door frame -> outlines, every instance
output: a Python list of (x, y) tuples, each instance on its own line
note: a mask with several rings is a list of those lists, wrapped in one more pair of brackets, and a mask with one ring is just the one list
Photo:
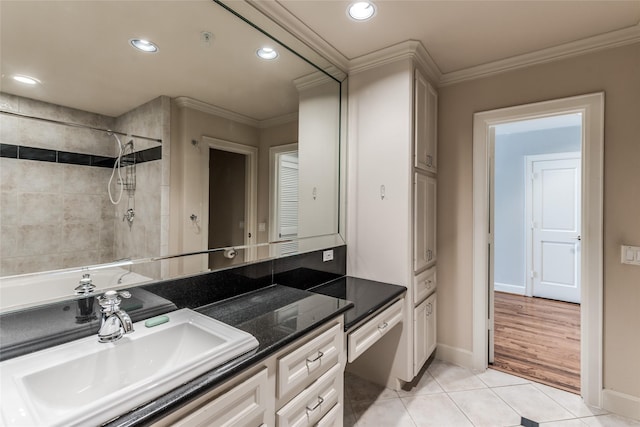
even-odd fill
[[(245, 182), (245, 237), (243, 246), (248, 246), (245, 250), (245, 257), (244, 262), (248, 262), (256, 259), (257, 252), (255, 245), (257, 241), (257, 166), (258, 148), (251, 146), (202, 135), (202, 141), (207, 149), (207, 154), (202, 156), (203, 166), (203, 176), (202, 180), (203, 184), (203, 192), (202, 197), (203, 203), (202, 210), (203, 214), (202, 229), (202, 246), (203, 250), (208, 250), (209, 232), (209, 167), (210, 150), (213, 149), (246, 155)], [(208, 271), (208, 257), (203, 257), (203, 265), (204, 271)]]
[[(525, 170), (525, 226), (526, 230), (525, 239), (525, 255), (526, 259), (525, 270), (525, 291), (524, 296), (533, 297), (533, 279), (529, 273), (533, 270), (533, 230), (530, 225), (533, 221), (533, 211), (534, 207), (533, 198), (533, 181), (528, 178), (533, 163), (539, 161), (546, 161), (574, 159), (582, 159), (582, 152), (560, 152), (556, 153), (551, 153), (528, 155), (524, 156)], [(580, 187), (582, 190), (582, 182), (580, 182)], [(580, 289), (582, 285), (580, 282)]]
[(489, 351), (489, 330), (492, 321), (489, 317), (489, 254), (492, 250), (493, 244), (489, 228), (491, 211), (490, 192), (493, 167), (493, 153), (490, 133), (494, 126), (499, 124), (566, 113), (582, 113), (582, 203), (581, 304), (581, 393), (586, 403), (598, 407), (602, 407), (603, 331), (603, 162), (604, 140), (604, 92), (591, 94), (474, 113), (473, 134), (473, 333), (472, 366), (474, 370), (483, 371), (488, 367)]

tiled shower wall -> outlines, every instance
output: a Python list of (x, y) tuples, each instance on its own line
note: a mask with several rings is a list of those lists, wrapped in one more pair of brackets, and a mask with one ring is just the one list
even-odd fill
[[(127, 200), (126, 193), (118, 209), (108, 201), (107, 186), (112, 168), (56, 162), (54, 151), (96, 156), (96, 159), (111, 161), (115, 155), (115, 141), (105, 133), (11, 116), (1, 114), (0, 119), (0, 143), (14, 150), (19, 145), (20, 158), (4, 153), (0, 160), (0, 276), (101, 263), (124, 257), (154, 256), (160, 254), (160, 187), (162, 168), (160, 159), (137, 165), (138, 183), (136, 191), (136, 209), (140, 205), (141, 213), (136, 217), (130, 233), (138, 232), (122, 242), (117, 240), (124, 238), (118, 226), (128, 227), (123, 223), (120, 211)], [(141, 134), (145, 127), (156, 126), (162, 136), (167, 134), (168, 118), (148, 119), (145, 114), (161, 112), (163, 103), (168, 106), (168, 100), (159, 98), (117, 119), (5, 94), (0, 94), (0, 106), (3, 110), (61, 121), (84, 124), (103, 129), (119, 129), (119, 121), (132, 126), (131, 134)], [(141, 249), (132, 245), (140, 241), (140, 235), (144, 236), (145, 247)], [(145, 146), (134, 141), (137, 151)], [(46, 149), (50, 151), (39, 151), (33, 149)]]
[[(125, 190), (121, 201), (116, 208), (114, 228), (115, 236), (114, 259), (130, 258), (135, 259), (164, 255), (168, 246), (168, 207), (163, 207), (161, 194), (165, 185), (167, 196), (169, 180), (163, 176), (169, 171), (170, 106), (170, 97), (162, 96), (140, 106), (117, 118), (115, 127), (134, 135), (139, 135), (162, 140), (162, 159), (136, 164), (136, 188), (134, 197), (130, 200)], [(158, 279), (161, 272), (159, 263), (145, 263), (131, 267), (134, 271), (145, 276)], [(133, 138), (136, 152), (157, 146), (154, 142)], [(122, 218), (129, 207), (133, 207), (136, 212), (131, 228)], [(122, 137), (123, 145), (132, 138)]]

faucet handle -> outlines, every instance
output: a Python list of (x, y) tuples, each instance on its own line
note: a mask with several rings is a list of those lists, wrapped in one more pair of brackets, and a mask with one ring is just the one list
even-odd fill
[(74, 289), (76, 295), (87, 295), (92, 294), (96, 286), (92, 283), (92, 280), (89, 273), (85, 273), (80, 281), (78, 286)]
[(121, 302), (120, 297), (125, 298), (131, 298), (131, 293), (127, 291), (121, 291), (119, 292), (112, 290), (106, 292), (103, 296), (98, 298), (98, 301), (102, 308), (107, 308), (112, 307), (116, 310)]

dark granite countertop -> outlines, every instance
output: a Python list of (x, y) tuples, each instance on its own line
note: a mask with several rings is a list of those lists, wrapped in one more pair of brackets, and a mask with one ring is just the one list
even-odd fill
[(351, 302), (320, 294), (279, 285), (274, 285), (198, 308), (197, 311), (235, 327), (251, 334), (258, 340), (259, 346), (254, 350), (186, 383), (180, 387), (106, 424), (110, 427), (120, 427), (146, 425), (177, 409), (258, 362), (266, 358), (278, 350), (353, 307)]
[(345, 313), (345, 330), (349, 330), (356, 326), (380, 309), (402, 296), (406, 291), (406, 287), (358, 278), (346, 276), (334, 280), (325, 284), (311, 288), (310, 291), (354, 302), (354, 307), (349, 310)]

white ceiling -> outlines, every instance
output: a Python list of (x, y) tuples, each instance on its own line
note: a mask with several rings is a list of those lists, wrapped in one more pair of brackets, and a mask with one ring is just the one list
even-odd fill
[[(295, 113), (298, 109), (298, 92), (293, 81), (316, 72), (315, 68), (300, 59), (210, 0), (152, 0), (142, 1), (44, 0), (38, 1), (0, 0), (0, 64), (2, 76), (0, 90), (7, 93), (110, 116), (118, 116), (158, 96), (187, 97), (260, 121)], [(141, 53), (128, 45), (131, 38), (149, 39), (160, 46), (157, 54)], [(276, 47), (280, 56), (271, 62), (258, 59), (255, 51), (262, 46)], [(31, 87), (15, 82), (11, 77), (16, 74), (27, 75), (38, 79), (42, 84)], [(202, 31), (212, 32), (213, 40), (208, 44), (201, 40)]]
[[(297, 93), (293, 80), (313, 73), (315, 69), (284, 49), (274, 63), (259, 62), (254, 53), (258, 46), (272, 43), (266, 37), (209, 0), (140, 0), (136, 1), (50, 0), (0, 0), (0, 91), (108, 115), (117, 116), (160, 95), (189, 97), (261, 121), (294, 113), (297, 109)], [(378, 10), (371, 22), (355, 22), (347, 17), (346, 9), (350, 2), (341, 0), (224, 0), (231, 7), (263, 11), (285, 25), (306, 44), (287, 41), (301, 49), (310, 47), (331, 60), (344, 71), (348, 71), (356, 59), (408, 40), (416, 40), (426, 48), (437, 69), (435, 83), (443, 84), (448, 77), (464, 71), (583, 40), (574, 52), (588, 50), (592, 39), (606, 36), (610, 45), (620, 39), (609, 35), (625, 33), (626, 40), (640, 40), (640, 0), (612, 1), (590, 0), (512, 0), (496, 1), (474, 0), (444, 1), (416, 0), (412, 1), (374, 0)], [(140, 54), (126, 44), (131, 37), (149, 38), (161, 46), (157, 55)], [(14, 74), (27, 74), (40, 79), (43, 83), (34, 88), (19, 87), (10, 77)], [(199, 41), (202, 30), (213, 32), (213, 42), (206, 46)], [(555, 57), (565, 54), (556, 50)]]
[(347, 59), (351, 60), (407, 40), (416, 40), (422, 43), (442, 74), (450, 73), (509, 58), (629, 28), (640, 29), (640, 0), (611, 1), (591, 0), (517, 0), (495, 1), (476, 0), (444, 1), (418, 0), (411, 1), (391, 0), (373, 0), (378, 12), (370, 21), (357, 22), (347, 17), (346, 8), (353, 2), (340, 0), (276, 0), (263, 2), (268, 9), (274, 9), (274, 3), (285, 9)]

